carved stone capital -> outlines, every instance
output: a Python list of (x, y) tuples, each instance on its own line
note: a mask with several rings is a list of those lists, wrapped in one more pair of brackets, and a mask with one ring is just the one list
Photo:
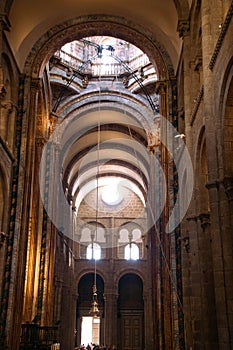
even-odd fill
[(200, 221), (202, 229), (205, 230), (210, 224), (210, 214), (208, 213), (201, 213), (198, 217), (198, 218)]
[(185, 236), (178, 239), (183, 242), (183, 245), (187, 253), (189, 253), (190, 249), (190, 241), (189, 236)]
[(189, 221), (195, 221), (196, 222), (198, 218), (199, 217), (192, 215), (194, 216), (190, 216), (186, 218), (188, 222)]
[(182, 19), (178, 21), (177, 30), (179, 32), (179, 36), (182, 37), (183, 37), (189, 34), (190, 28), (190, 22), (191, 21)]
[(233, 201), (233, 177), (225, 177), (223, 180), (223, 185), (227, 196), (229, 200), (229, 201)]
[(0, 232), (0, 246), (2, 246), (3, 245), (5, 241), (7, 236), (4, 232)]
[(161, 95), (166, 93), (166, 88), (167, 86), (166, 81), (156, 81), (155, 86), (155, 90), (156, 94), (160, 94)]
[(10, 22), (6, 14), (0, 14), (0, 30), (5, 31), (9, 31), (11, 26), (10, 23)]
[(31, 89), (35, 92), (40, 90), (41, 87), (42, 89), (42, 80), (39, 78), (32, 78), (31, 81)]
[(127, 75), (124, 75), (122, 78), (123, 85), (127, 88), (128, 86), (129, 80)]
[(83, 88), (87, 88), (89, 81), (88, 77), (89, 76), (85, 75), (82, 80), (82, 82)]
[(0, 85), (0, 101), (5, 99), (6, 94), (7, 92), (3, 84), (1, 87)]
[(195, 57), (194, 66), (194, 71), (197, 71), (198, 72), (202, 66), (202, 58), (201, 56), (197, 56)]
[(9, 114), (13, 112), (14, 108), (17, 109), (17, 106), (11, 101), (8, 100), (7, 102), (6, 100), (1, 102), (0, 103), (0, 107), (6, 110)]
[(58, 119), (58, 115), (52, 112), (51, 111), (49, 118), (49, 124), (50, 132), (51, 134), (54, 130), (56, 126)]
[(208, 182), (205, 186), (208, 190), (213, 189), (218, 189), (219, 187), (219, 182), (217, 179), (216, 181), (210, 182)]
[(147, 147), (149, 151), (153, 154), (154, 154), (156, 149), (161, 145), (160, 130), (160, 128), (157, 128), (155, 133), (154, 131), (154, 133), (151, 131), (147, 133), (148, 144)]
[(35, 140), (36, 147), (37, 146), (43, 148), (47, 141), (46, 140), (44, 137), (37, 137)]

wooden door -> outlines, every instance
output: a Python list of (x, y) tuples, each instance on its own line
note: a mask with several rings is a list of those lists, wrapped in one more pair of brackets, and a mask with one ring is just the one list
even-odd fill
[(124, 315), (122, 318), (122, 330), (121, 335), (122, 333), (122, 337), (121, 341), (122, 343), (121, 349), (124, 350), (141, 350), (142, 348), (142, 316), (140, 315)]

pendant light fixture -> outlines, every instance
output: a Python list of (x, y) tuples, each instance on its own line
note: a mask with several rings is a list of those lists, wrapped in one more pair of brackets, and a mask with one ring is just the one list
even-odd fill
[[(92, 302), (91, 307), (89, 312), (90, 316), (94, 317), (95, 318), (99, 317), (100, 314), (98, 306), (97, 289), (97, 285), (96, 281), (97, 277), (96, 268), (95, 244), (97, 243), (98, 221), (99, 205), (99, 166), (100, 160), (99, 162), (100, 154), (99, 156), (100, 146), (100, 120), (98, 120), (97, 141), (97, 162), (96, 183), (96, 228), (95, 233), (94, 240), (92, 244), (92, 256), (94, 259), (94, 279), (93, 288)], [(99, 116), (100, 114), (100, 100), (99, 102)]]

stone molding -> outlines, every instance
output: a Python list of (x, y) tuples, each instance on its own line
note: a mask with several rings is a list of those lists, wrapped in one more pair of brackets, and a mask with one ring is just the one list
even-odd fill
[(214, 51), (209, 64), (209, 69), (212, 70), (213, 70), (214, 67), (219, 53), (221, 48), (226, 34), (231, 20), (233, 15), (233, 2), (231, 2), (231, 4), (227, 14), (224, 22), (221, 27), (221, 31), (218, 38)]
[[(90, 15), (86, 16), (82, 16), (62, 22), (58, 25), (51, 28), (39, 39), (30, 52), (25, 63), (24, 70), (26, 74), (27, 74), (39, 77), (43, 69), (44, 65), (48, 60), (56, 49), (64, 44), (68, 40), (72, 41), (74, 38), (78, 39), (84, 36), (86, 37), (94, 35), (103, 35), (110, 30), (112, 33), (116, 32), (135, 45), (140, 42), (141, 46), (148, 55), (153, 58), (153, 61), (157, 66), (160, 77), (164, 78), (168, 75), (174, 78), (174, 68), (170, 57), (166, 49), (160, 41), (149, 31), (124, 18), (108, 15)], [(77, 37), (77, 33), (79, 33), (79, 37)]]
[(193, 215), (188, 217), (185, 219), (188, 221), (197, 221), (198, 217), (198, 216)]
[(217, 189), (219, 189), (219, 180), (215, 180), (217, 181), (209, 182), (204, 186), (208, 189), (208, 190), (216, 188)]

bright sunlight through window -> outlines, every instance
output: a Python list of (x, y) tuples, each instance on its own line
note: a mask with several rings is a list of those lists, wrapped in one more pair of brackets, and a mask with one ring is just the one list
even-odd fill
[(90, 260), (91, 259), (99, 260), (101, 257), (101, 248), (99, 244), (95, 243), (92, 244), (94, 245), (90, 244), (87, 247), (86, 258)]
[(129, 244), (125, 246), (125, 259), (128, 260), (138, 260), (139, 258), (139, 248), (136, 244), (132, 243), (133, 244)]

